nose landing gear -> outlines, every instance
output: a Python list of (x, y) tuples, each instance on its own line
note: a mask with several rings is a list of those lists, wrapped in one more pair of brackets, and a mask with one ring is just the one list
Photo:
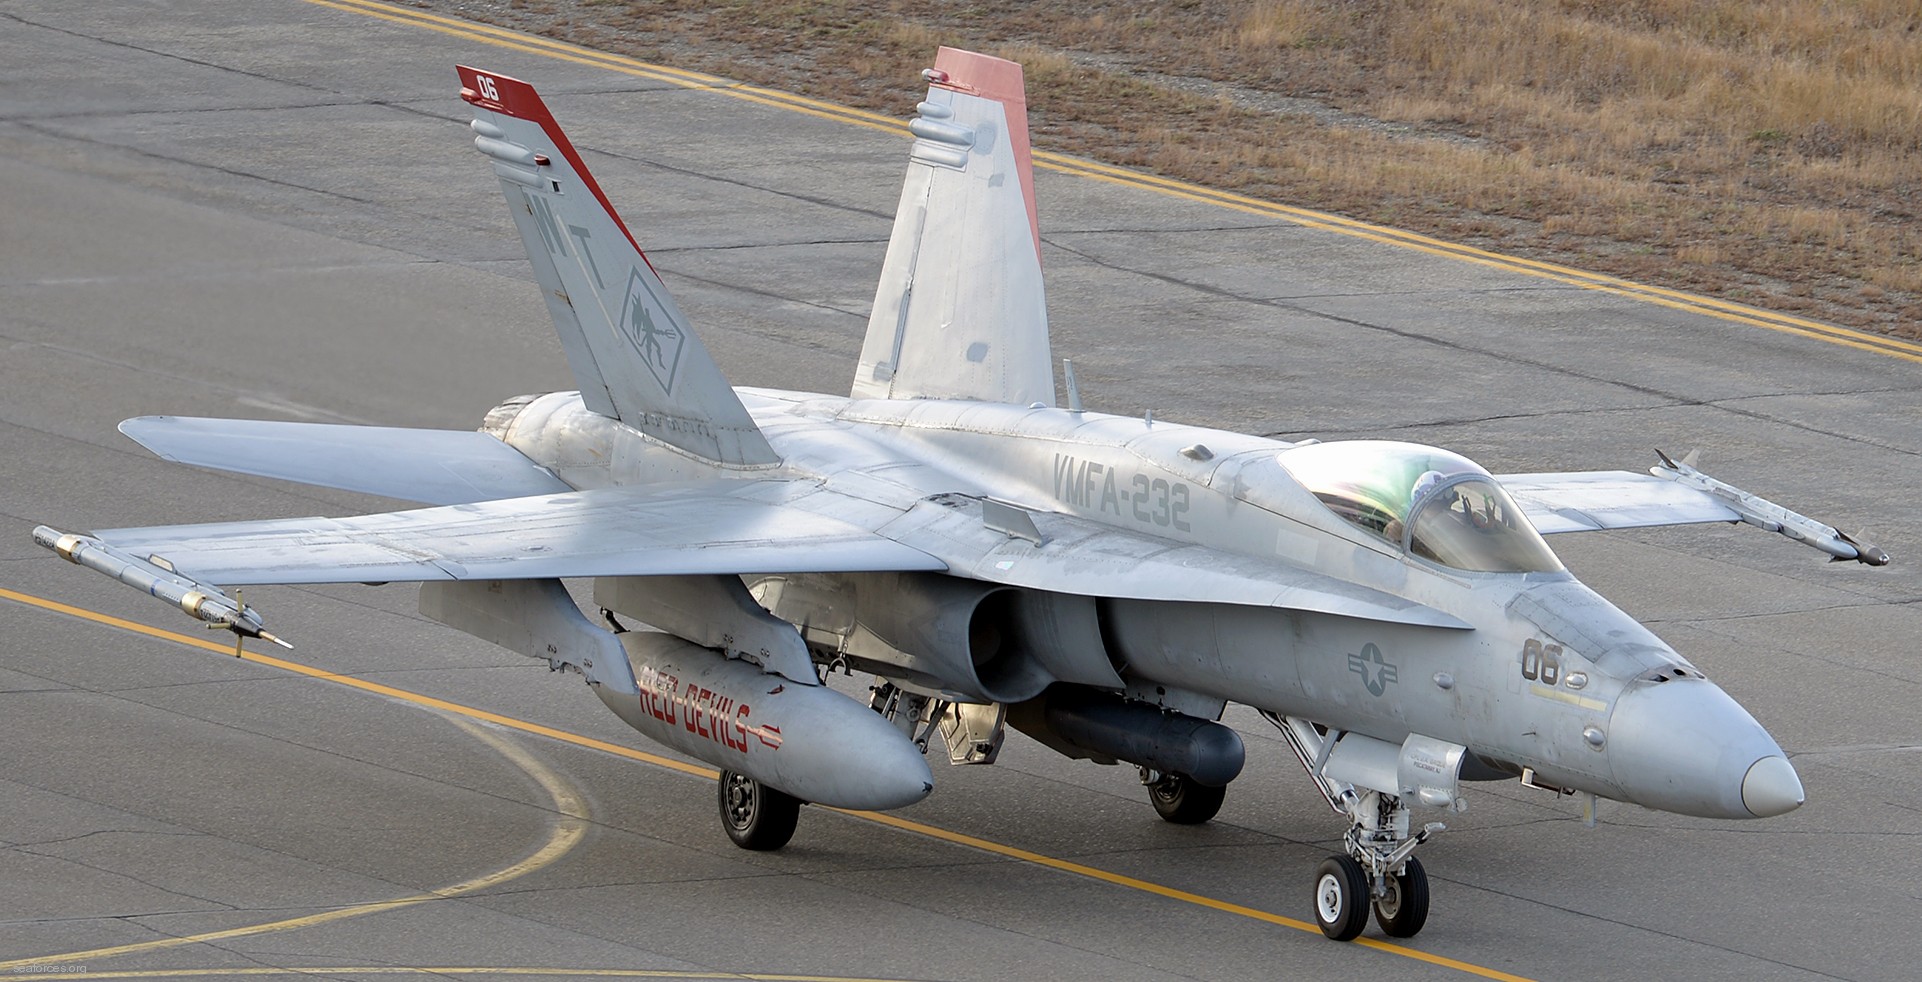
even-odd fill
[[(1349, 819), (1350, 826), (1343, 838), (1344, 854), (1329, 857), (1316, 870), (1312, 897), (1317, 923), (1327, 937), (1340, 941), (1354, 940), (1366, 926), (1370, 909), (1384, 934), (1397, 938), (1413, 937), (1424, 927), (1429, 911), (1429, 883), (1421, 863), (1411, 855), (1417, 847), (1446, 826), (1436, 821), (1411, 832), (1410, 807), (1401, 795), (1376, 790), (1328, 777), (1325, 767), (1341, 735), (1300, 719), (1265, 714), (1282, 732), (1333, 810)], [(1395, 784), (1392, 768), (1386, 776)]]
[(1409, 856), (1402, 872), (1383, 877), (1378, 888), (1371, 888), (1369, 876), (1358, 861), (1346, 854), (1325, 859), (1316, 872), (1314, 904), (1318, 926), (1332, 940), (1347, 941), (1358, 937), (1366, 925), (1370, 906), (1383, 933), (1390, 937), (1403, 938), (1413, 937), (1424, 925), (1428, 911), (1428, 887), (1425, 873), (1418, 859)]
[(1347, 854), (1330, 857), (1322, 863), (1316, 874), (1315, 902), (1318, 924), (1329, 938), (1346, 942), (1358, 936), (1367, 923), (1369, 904), (1384, 934), (1399, 938), (1414, 937), (1424, 926), (1429, 911), (1429, 888), (1424, 868), (1411, 852), (1432, 834), (1443, 829), (1442, 823), (1430, 823), (1411, 835), (1409, 831), (1408, 808), (1397, 796), (1352, 787), (1340, 800), (1353, 823), (1343, 839)]

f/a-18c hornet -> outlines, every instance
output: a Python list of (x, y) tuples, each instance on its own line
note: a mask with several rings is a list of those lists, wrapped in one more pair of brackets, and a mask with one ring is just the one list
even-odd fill
[[(1136, 765), (1157, 813), (1176, 824), (1209, 821), (1245, 761), (1239, 733), (1219, 722), (1227, 702), (1249, 705), (1276, 727), (1348, 833), (1313, 875), (1312, 910), (1329, 938), (1354, 939), (1373, 913), (1386, 935), (1408, 938), (1426, 923), (1430, 888), (1414, 851), (1463, 805), (1461, 782), (1503, 780), (1696, 816), (1747, 820), (1789, 813), (1805, 798), (1795, 769), (1761, 724), (1674, 649), (1565, 571), (1543, 534), (1736, 520), (1778, 532), (1839, 559), (1886, 564), (1881, 550), (1663, 456), (1650, 470), (1497, 475), (1446, 449), (1392, 441), (1291, 442), (1083, 410), (1068, 363), (1058, 398), (1046, 318), (1022, 73), (1011, 61), (942, 48), (914, 120), (910, 163), (850, 395), (730, 387), (568, 139), (528, 83), (460, 66), (476, 147), (498, 177), (580, 390), (510, 398), (470, 432), (168, 417), (131, 418), (120, 430), (167, 460), (415, 501), (428, 507), (385, 514), (104, 530), (86, 536), (36, 528), (39, 544), (242, 636), (281, 643), (231, 588), (254, 584), (417, 581), (427, 617), (581, 675), (603, 703), (646, 736), (718, 767), (721, 826), (744, 849), (777, 849), (793, 835), (801, 803), (888, 810), (920, 802), (934, 787), (925, 752), (938, 731), (954, 764), (992, 764), (1009, 725), (1068, 757)], [(835, 669), (876, 676), (867, 706), (823, 683)], [(599, 621), (584, 614), (562, 581), (590, 578)]]

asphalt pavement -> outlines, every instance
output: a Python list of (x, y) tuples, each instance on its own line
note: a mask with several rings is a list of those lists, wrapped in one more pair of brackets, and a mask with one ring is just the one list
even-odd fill
[(770, 855), (737, 851), (718, 829), (712, 785), (606, 713), (577, 679), (422, 619), (411, 587), (257, 588), (246, 594), (296, 650), (238, 661), (191, 621), (33, 547), (27, 532), (385, 510), (394, 502), (164, 464), (114, 431), (122, 418), (158, 413), (467, 428), (508, 396), (573, 387), (492, 174), (470, 143), (456, 62), (535, 82), (733, 382), (840, 393), (849, 386), (906, 161), (905, 121), (922, 83), (902, 79), (899, 119), (877, 118), (362, 0), (141, 3), (0, 2), (0, 978), (273, 975), (583, 978), (1087, 979), (1448, 978), (1912, 979), (1922, 958), (1914, 841), (1922, 818), (1922, 348), (1044, 156), (1036, 179), (1056, 356), (1071, 357), (1088, 407), (1294, 438), (1380, 437), (1446, 445), (1499, 472), (1641, 467), (1700, 446), (1704, 471), (1879, 542), (1895, 566), (1845, 565), (1756, 529), (1728, 526), (1553, 536), (1570, 569), (1665, 638), (1747, 706), (1794, 758), (1810, 800), (1788, 817), (1748, 823), (1689, 819), (1606, 802), (1590, 830), (1573, 800), (1511, 784), (1473, 785), (1469, 810), (1423, 850), (1435, 909), (1417, 940), (1339, 945), (1306, 927), (1310, 873), (1343, 831), (1267, 724), (1238, 709), (1251, 760), (1216, 822), (1192, 829), (1158, 822), (1131, 770), (1069, 761), (1016, 736), (993, 768), (935, 766), (936, 792), (891, 823), (810, 808), (791, 847)]

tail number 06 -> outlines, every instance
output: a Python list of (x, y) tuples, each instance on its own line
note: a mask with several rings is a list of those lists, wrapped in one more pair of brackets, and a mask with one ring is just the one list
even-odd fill
[(495, 80), (491, 77), (483, 75), (476, 75), (477, 83), (481, 94), (486, 100), (499, 102), (499, 94)]

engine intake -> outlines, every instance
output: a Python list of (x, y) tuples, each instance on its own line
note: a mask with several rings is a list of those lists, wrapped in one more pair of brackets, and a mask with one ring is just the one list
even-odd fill
[(971, 699), (1006, 704), (1031, 700), (1057, 680), (1120, 686), (1100, 639), (1091, 598), (1043, 593), (926, 573), (793, 574), (752, 581), (750, 591), (771, 613), (800, 627), (810, 646), (844, 656), (880, 673)]

